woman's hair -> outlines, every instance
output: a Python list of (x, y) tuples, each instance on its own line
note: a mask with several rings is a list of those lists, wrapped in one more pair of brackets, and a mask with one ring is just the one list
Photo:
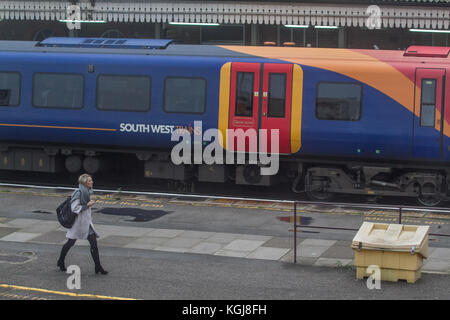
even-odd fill
[(88, 180), (88, 178), (93, 178), (88, 174), (82, 174), (79, 178), (78, 180), (79, 184), (84, 184), (82, 185), (86, 184), (86, 183)]

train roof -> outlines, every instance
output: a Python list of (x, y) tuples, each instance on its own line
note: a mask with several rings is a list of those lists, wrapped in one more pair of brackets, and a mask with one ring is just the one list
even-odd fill
[(266, 46), (261, 47), (229, 45), (195, 45), (177, 44), (168, 39), (116, 39), (94, 38), (62, 38), (53, 37), (40, 42), (36, 41), (0, 41), (0, 52), (25, 52), (48, 53), (95, 54), (110, 54), (133, 55), (218, 57), (238, 58), (267, 57), (284, 60), (290, 60), (291, 58), (335, 60), (355, 60), (354, 55), (347, 55), (350, 51), (359, 53), (357, 60), (370, 61), (374, 58), (385, 61), (412, 62), (425, 61), (433, 63), (450, 63), (449, 59), (450, 47), (411, 46), (406, 50), (375, 50), (332, 48), (274, 47)]
[[(170, 55), (224, 57), (248, 57), (248, 55), (240, 52), (225, 49), (219, 46), (213, 45), (197, 45), (175, 44), (171, 42), (165, 45), (152, 47), (144, 45), (140, 46), (109, 46), (82, 46), (68, 45), (66, 46), (58, 44), (51, 46), (49, 41), (46, 46), (44, 42), (30, 41), (0, 41), (0, 52), (38, 52), (42, 53), (46, 52), (51, 53), (100, 54), (115, 54), (138, 55)], [(93, 38), (77, 38), (81, 40), (91, 39)], [(71, 39), (69, 38), (61, 38), (64, 39)], [(131, 39), (134, 40), (141, 40), (139, 39)]]

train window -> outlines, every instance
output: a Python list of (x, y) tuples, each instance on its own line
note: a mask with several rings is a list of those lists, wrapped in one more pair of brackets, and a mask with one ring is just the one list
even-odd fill
[(151, 85), (151, 80), (148, 76), (132, 75), (99, 75), (97, 79), (97, 108), (100, 110), (125, 111), (133, 111), (137, 112), (148, 111), (150, 107)]
[(421, 99), (421, 127), (434, 127), (435, 125), (436, 96), (436, 79), (422, 79), (422, 83), (421, 88), (422, 88)]
[(318, 84), (317, 88), (316, 105), (316, 117), (321, 120), (333, 120), (356, 121), (361, 119), (362, 85), (355, 83), (328, 83), (324, 82)]
[(236, 97), (235, 116), (239, 116), (252, 117), (253, 113), (253, 99), (254, 77), (254, 72), (236, 72)]
[(21, 77), (19, 73), (13, 72), (0, 72), (0, 106), (19, 106), (20, 96)]
[(201, 78), (170, 77), (165, 78), (164, 91), (164, 111), (171, 113), (201, 113), (205, 112), (206, 100), (206, 80)]
[(47, 73), (35, 73), (33, 79), (33, 107), (54, 108), (77, 109), (83, 108), (84, 86), (84, 76), (79, 74)]
[(269, 78), (268, 106), (268, 117), (284, 118), (285, 116), (286, 89), (286, 74), (282, 74), (270, 73)]

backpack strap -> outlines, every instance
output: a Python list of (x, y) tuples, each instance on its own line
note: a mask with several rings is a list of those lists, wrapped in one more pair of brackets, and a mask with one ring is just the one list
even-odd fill
[(81, 197), (81, 191), (78, 189), (76, 189), (72, 194), (70, 202), (72, 203), (73, 202), (77, 199), (80, 199)]

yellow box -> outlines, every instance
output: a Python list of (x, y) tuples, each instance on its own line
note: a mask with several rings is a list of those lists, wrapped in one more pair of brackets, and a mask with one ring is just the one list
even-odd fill
[(411, 270), (417, 270), (422, 267), (423, 263), (423, 256), (419, 253), (412, 254), (408, 252), (382, 251), (384, 250), (365, 250), (365, 249), (358, 251), (357, 249), (353, 249), (354, 251), (354, 266), (366, 267), (370, 265), (376, 265), (382, 268), (392, 269)]
[(379, 267), (381, 271), (381, 280), (390, 281), (396, 281), (403, 279), (411, 283), (415, 282), (421, 275), (421, 268), (423, 264), (423, 259), (428, 257), (428, 238), (429, 226), (418, 226), (395, 224), (387, 224), (364, 222), (352, 242), (352, 248), (354, 252), (354, 264), (357, 268), (357, 278), (362, 278), (371, 275), (366, 272), (368, 266), (375, 265)]
[[(421, 269), (413, 271), (408, 270), (388, 269), (380, 268), (380, 281), (387, 281), (396, 282), (399, 280), (405, 280), (409, 283), (415, 283), (421, 276)], [(357, 267), (357, 271), (356, 275), (357, 279), (362, 279), (371, 276), (371, 274), (367, 273), (367, 267)]]

